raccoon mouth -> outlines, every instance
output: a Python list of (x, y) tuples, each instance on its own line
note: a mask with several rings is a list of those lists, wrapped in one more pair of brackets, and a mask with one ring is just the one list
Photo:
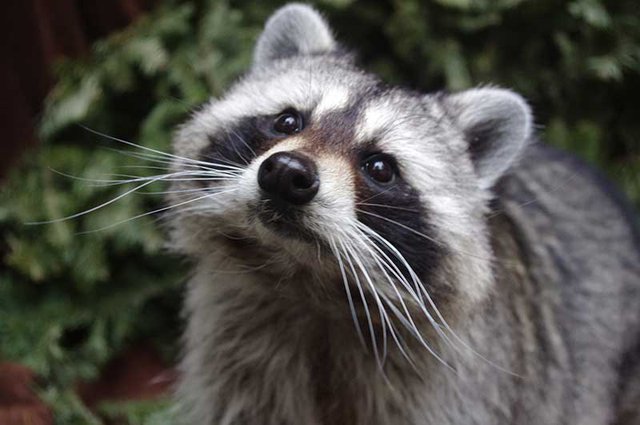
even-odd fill
[(303, 220), (304, 216), (304, 212), (297, 208), (282, 204), (276, 201), (269, 199), (264, 199), (256, 209), (256, 216), (265, 227), (284, 237), (312, 242), (317, 239), (314, 235), (304, 224)]

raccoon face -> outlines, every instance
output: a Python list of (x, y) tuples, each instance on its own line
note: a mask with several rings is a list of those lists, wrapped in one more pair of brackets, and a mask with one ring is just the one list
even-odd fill
[(492, 185), (515, 161), (530, 137), (531, 120), (528, 106), (518, 95), (502, 89), (484, 88), (451, 95), (425, 95), (390, 87), (355, 67), (352, 58), (339, 50), (326, 24), (312, 8), (292, 4), (279, 10), (269, 21), (255, 48), (253, 69), (221, 99), (210, 102), (179, 130), (175, 143), (174, 171), (189, 172), (194, 177), (174, 182), (170, 204), (186, 203), (173, 221), (173, 239), (178, 249), (204, 260), (216, 250), (223, 250), (240, 261), (290, 269), (312, 268), (344, 281), (346, 287), (356, 284), (381, 302), (405, 297), (418, 303), (432, 292), (456, 294), (458, 299), (480, 300), (491, 283), (491, 255), (484, 216)]

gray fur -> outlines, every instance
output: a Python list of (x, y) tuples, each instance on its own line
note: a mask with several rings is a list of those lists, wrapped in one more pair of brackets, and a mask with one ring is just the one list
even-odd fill
[(272, 61), (298, 55), (307, 55), (327, 53), (335, 49), (335, 42), (329, 28), (321, 17), (310, 7), (302, 4), (292, 3), (282, 8), (269, 19), (263, 32), (258, 41), (254, 54), (254, 65), (259, 66), (267, 64)]
[(485, 89), (470, 90), (448, 97), (445, 102), (454, 115), (457, 123), (469, 137), (470, 150), (476, 153), (472, 157), (479, 180), (483, 188), (491, 188), (495, 182), (519, 157), (530, 139), (532, 123), (530, 109), (521, 97), (507, 90)]
[[(604, 181), (572, 157), (531, 141), (531, 116), (524, 100), (507, 90), (488, 88), (456, 95), (418, 95), (398, 89), (384, 88), (376, 78), (357, 69), (350, 58), (335, 54), (329, 29), (310, 7), (295, 5), (283, 8), (270, 19), (256, 49), (254, 68), (221, 99), (211, 101), (178, 131), (173, 171), (204, 170), (222, 181), (175, 180), (170, 203), (191, 202), (172, 216), (172, 245), (195, 261), (195, 271), (187, 287), (185, 347), (178, 398), (184, 423), (203, 425), (328, 425), (539, 424), (637, 425), (640, 375), (640, 236), (634, 213), (628, 214)], [(408, 185), (417, 191), (427, 234), (440, 253), (424, 281), (407, 279), (404, 287), (401, 274), (377, 264), (374, 244), (359, 232), (356, 209), (367, 200), (357, 200), (359, 171), (348, 158), (374, 141), (377, 148), (394, 156)], [(321, 189), (302, 220), (318, 243), (278, 235), (253, 216), (259, 206), (255, 171), (271, 152), (298, 149), (317, 160)], [(269, 116), (291, 107), (309, 112), (308, 129), (296, 136), (247, 148), (246, 119)], [(210, 165), (203, 153), (219, 145), (232, 143), (239, 158), (249, 163)], [(383, 315), (377, 316), (378, 301), (388, 309), (399, 343), (387, 328), (386, 354), (382, 351)], [(341, 257), (328, 248), (352, 248), (354, 255)], [(371, 313), (357, 301), (359, 284)], [(210, 195), (193, 202), (195, 190), (208, 190)], [(364, 335), (363, 343), (351, 317), (352, 309)], [(357, 299), (355, 308), (349, 304), (346, 289)], [(367, 318), (378, 339), (371, 343)], [(413, 291), (416, 284), (423, 284), (424, 292)]]

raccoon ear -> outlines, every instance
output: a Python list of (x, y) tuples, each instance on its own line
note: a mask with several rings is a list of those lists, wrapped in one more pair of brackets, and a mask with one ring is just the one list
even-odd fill
[(521, 96), (509, 90), (494, 88), (481, 88), (468, 90), (457, 94), (451, 95), (446, 97), (447, 109), (461, 127), (469, 144), (468, 149), (482, 188), (487, 189), (491, 188), (500, 177), (518, 160), (520, 155), (531, 140), (532, 124), (532, 116), (529, 106)]
[(254, 66), (260, 66), (271, 61), (297, 55), (306, 55), (326, 53), (335, 49), (336, 45), (328, 25), (316, 10), (304, 4), (292, 3), (281, 8), (272, 15), (266, 23), (265, 28), (258, 41), (254, 53)]

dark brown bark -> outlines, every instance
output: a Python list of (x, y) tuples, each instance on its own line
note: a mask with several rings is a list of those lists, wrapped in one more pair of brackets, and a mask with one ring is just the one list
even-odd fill
[(96, 381), (80, 383), (77, 388), (77, 392), (88, 407), (93, 408), (101, 402), (107, 401), (147, 400), (167, 395), (176, 380), (176, 371), (168, 367), (166, 363), (150, 345), (139, 344), (127, 350), (120, 356), (114, 359), (103, 368), (101, 375)]
[(4, 177), (8, 170), (25, 148), (36, 144), (35, 126), (42, 107), (42, 102), (54, 81), (52, 65), (63, 56), (72, 57), (88, 54), (92, 41), (126, 25), (150, 7), (154, 0), (5, 0), (0, 5), (0, 28), (4, 29), (0, 40), (0, 98), (2, 102), (0, 109), (0, 127), (3, 131), (0, 143), (0, 178)]
[(0, 424), (7, 425), (49, 425), (53, 424), (53, 417), (49, 408), (39, 400), (33, 390), (35, 383), (35, 376), (32, 371), (25, 367), (14, 363), (0, 363)]

